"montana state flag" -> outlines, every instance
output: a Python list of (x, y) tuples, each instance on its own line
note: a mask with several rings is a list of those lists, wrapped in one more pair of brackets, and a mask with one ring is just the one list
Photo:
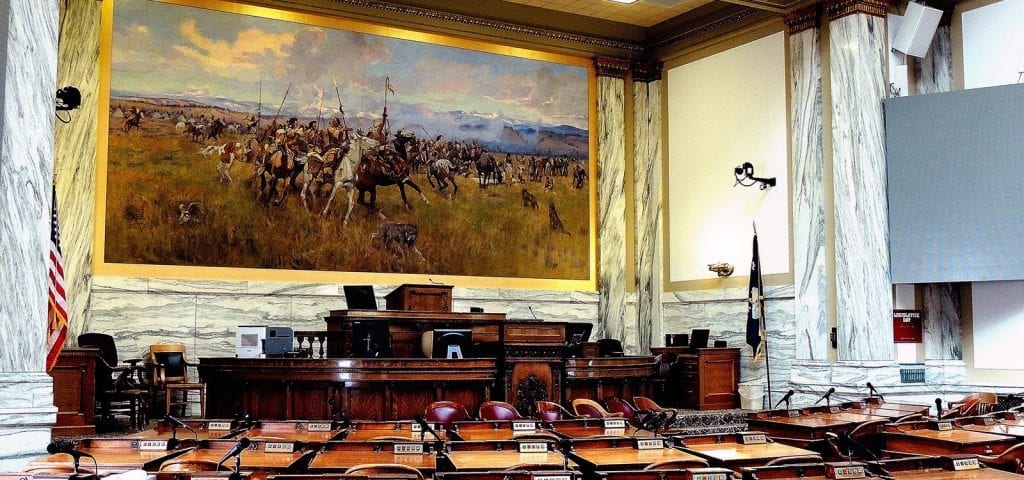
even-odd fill
[(757, 234), (755, 229), (753, 240), (753, 247), (748, 290), (748, 304), (746, 338), (747, 343), (752, 347), (754, 360), (758, 360), (763, 352), (765, 339), (764, 306), (763, 285), (761, 271)]

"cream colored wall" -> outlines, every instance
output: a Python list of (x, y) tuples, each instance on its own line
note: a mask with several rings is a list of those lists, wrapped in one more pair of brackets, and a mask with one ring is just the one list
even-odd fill
[[(776, 32), (735, 47), (667, 70), (668, 135), (667, 228), (668, 281), (679, 282), (717, 278), (707, 267), (708, 263), (727, 262), (736, 266), (733, 276), (749, 275), (753, 221), (757, 224), (763, 274), (790, 273), (790, 242), (785, 34)], [(734, 186), (733, 169), (745, 162), (753, 163), (757, 177), (776, 177), (777, 185), (766, 190), (755, 187)]]

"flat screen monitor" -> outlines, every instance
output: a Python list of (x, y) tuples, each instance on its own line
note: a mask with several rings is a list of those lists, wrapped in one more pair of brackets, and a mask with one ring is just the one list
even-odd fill
[(710, 333), (709, 329), (692, 329), (690, 336), (690, 341), (689, 345), (691, 349), (706, 348), (708, 347), (709, 333)]
[(352, 351), (354, 356), (364, 358), (383, 358), (392, 357), (392, 341), (389, 329), (386, 322), (378, 321), (358, 321), (352, 323)]
[(433, 334), (431, 358), (468, 358), (472, 356), (472, 329), (448, 328), (446, 329), (434, 329)]
[(372, 286), (361, 286), (345, 285), (343, 289), (346, 299), (348, 309), (353, 310), (377, 310), (377, 305), (376, 300)]
[(571, 348), (582, 344), (588, 342), (594, 326), (590, 323), (578, 322), (566, 324), (565, 332), (567, 345)]

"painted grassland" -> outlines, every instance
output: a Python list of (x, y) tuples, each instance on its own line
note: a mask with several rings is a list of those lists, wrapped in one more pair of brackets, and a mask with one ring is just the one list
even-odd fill
[[(554, 176), (554, 189), (548, 192), (541, 183), (515, 183), (479, 188), (474, 170), (468, 178), (458, 176), (459, 190), (452, 200), (431, 188), (424, 174), (412, 175), (430, 202), (426, 204), (412, 188), (406, 189), (412, 211), (404, 209), (397, 186), (378, 187), (377, 204), (386, 220), (357, 204), (347, 226), (342, 221), (348, 198), (340, 191), (327, 217), (305, 211), (296, 192), (291, 192), (281, 206), (266, 205), (258, 200), (259, 182), (253, 165), (237, 161), (230, 167), (231, 183), (220, 181), (216, 168), (219, 158), (200, 154), (202, 147), (240, 141), (242, 134), (228, 133), (218, 140), (196, 143), (175, 129), (174, 119), (144, 118), (141, 130), (122, 132), (123, 118), (110, 118), (106, 183), (105, 262), (112, 263), (360, 272), (389, 272), (576, 280), (589, 278), (589, 210), (588, 189), (572, 189), (570, 176)], [(423, 258), (405, 246), (386, 246), (374, 234), (385, 220), (415, 225), (420, 233), (415, 245)], [(552, 229), (548, 204), (554, 205), (565, 231)], [(535, 195), (540, 208), (524, 207), (522, 188)], [(194, 203), (196, 215), (183, 220), (180, 209)], [(320, 212), (326, 199), (319, 195), (311, 212)]]

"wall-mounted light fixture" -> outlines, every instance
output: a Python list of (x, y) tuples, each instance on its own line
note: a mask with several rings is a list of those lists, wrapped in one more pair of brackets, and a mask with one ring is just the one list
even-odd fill
[(734, 266), (726, 262), (721, 262), (719, 263), (708, 264), (708, 269), (713, 272), (715, 272), (718, 276), (723, 278), (731, 275), (734, 271)]
[(754, 167), (750, 162), (746, 162), (734, 169), (734, 175), (736, 179), (734, 186), (739, 185), (747, 187), (760, 183), (759, 188), (763, 190), (776, 185), (776, 177), (765, 178), (761, 178), (754, 176)]

